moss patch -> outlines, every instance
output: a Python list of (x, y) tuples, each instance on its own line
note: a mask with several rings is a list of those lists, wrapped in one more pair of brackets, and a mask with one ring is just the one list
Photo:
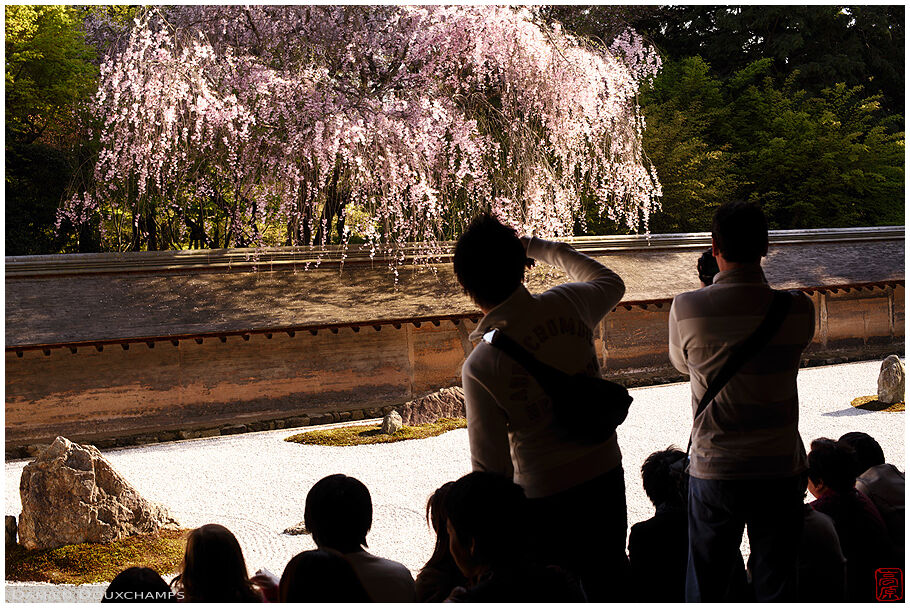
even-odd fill
[(394, 442), (412, 439), (419, 439), (437, 436), (451, 430), (467, 427), (465, 418), (442, 418), (434, 423), (412, 426), (404, 426), (392, 435), (383, 434), (380, 426), (351, 426), (320, 430), (316, 430), (294, 435), (285, 439), (285, 441), (310, 445), (341, 446), (362, 445)]
[(108, 582), (124, 569), (135, 566), (143, 566), (151, 568), (163, 575), (178, 572), (184, 555), (186, 540), (189, 530), (162, 530), (159, 534), (131, 536), (112, 543), (102, 544), (87, 543), (42, 550), (28, 550), (18, 545), (7, 549), (6, 556), (6, 580), (48, 582), (58, 584), (80, 584)]
[(887, 404), (878, 400), (877, 395), (871, 396), (864, 396), (856, 398), (851, 401), (851, 405), (856, 408), (871, 411), (901, 412), (905, 411), (905, 402), (903, 401), (892, 404)]

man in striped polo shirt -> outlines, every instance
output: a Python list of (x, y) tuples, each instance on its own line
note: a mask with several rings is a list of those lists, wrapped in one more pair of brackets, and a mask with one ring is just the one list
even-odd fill
[[(693, 423), (689, 473), (689, 555), (686, 589), (686, 601), (722, 601), (731, 599), (736, 565), (742, 563), (738, 553), (744, 527), (748, 529), (752, 553), (750, 563), (757, 601), (796, 600), (798, 547), (803, 518), (803, 501), (807, 463), (805, 449), (798, 431), (797, 375), (801, 354), (814, 336), (814, 309), (811, 299), (802, 292), (792, 292), (792, 304), (779, 330), (765, 347), (745, 363)], [(693, 412), (735, 347), (755, 331), (768, 312), (774, 295), (759, 264), (768, 249), (768, 225), (762, 212), (756, 205), (734, 202), (723, 205), (715, 214), (712, 229), (712, 250), (720, 270), (711, 286), (678, 295), (671, 306), (669, 325), (669, 357), (676, 369), (690, 376)]]

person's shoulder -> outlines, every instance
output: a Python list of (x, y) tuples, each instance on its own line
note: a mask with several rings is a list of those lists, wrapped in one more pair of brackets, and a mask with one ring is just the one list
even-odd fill
[(346, 554), (345, 557), (358, 572), (371, 578), (376, 577), (396, 579), (409, 582), (412, 587), (414, 579), (408, 568), (402, 564), (393, 560), (374, 555), (365, 551)]
[(713, 286), (708, 286), (684, 292), (677, 294), (673, 299), (674, 303), (678, 301), (680, 302), (697, 301), (706, 297), (707, 291)]
[(834, 523), (832, 518), (826, 513), (811, 506), (807, 509), (804, 515), (805, 526), (810, 527), (819, 527), (834, 530)]
[(499, 350), (481, 339), (475, 346), (462, 365), (462, 376), (478, 378), (488, 374), (497, 357)]
[(656, 521), (656, 516), (653, 516), (650, 518), (637, 523), (632, 526), (630, 531), (630, 535), (634, 534), (637, 536), (642, 534), (646, 534), (652, 530), (655, 525)]
[(897, 467), (891, 464), (886, 463), (884, 464), (876, 465), (868, 469), (857, 478), (858, 482), (862, 481), (870, 485), (882, 482), (886, 483), (896, 481), (903, 482), (905, 475)]
[(392, 572), (404, 578), (412, 580), (414, 579), (407, 567), (401, 563), (390, 559), (377, 556), (364, 552), (372, 559), (377, 566), (382, 568), (388, 572)]
[(633, 526), (633, 530), (638, 526), (638, 535), (646, 536), (656, 534), (664, 536), (667, 531), (676, 528), (681, 524), (687, 524), (687, 517), (684, 511), (669, 511), (671, 512), (658, 513), (648, 519), (638, 523)]
[(711, 297), (710, 293), (714, 286), (710, 285), (702, 288), (685, 292), (678, 294), (673, 298), (671, 306), (675, 317), (682, 319), (692, 316), (701, 316), (708, 302)]

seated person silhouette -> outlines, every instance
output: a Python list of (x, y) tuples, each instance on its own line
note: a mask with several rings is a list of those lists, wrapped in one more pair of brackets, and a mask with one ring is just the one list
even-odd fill
[(884, 522), (872, 502), (854, 488), (855, 478), (855, 464), (853, 451), (848, 445), (825, 438), (813, 440), (808, 458), (809, 466), (808, 490), (817, 498), (810, 504), (814, 509), (829, 516), (833, 521), (846, 561), (846, 601), (870, 602), (875, 600), (875, 572), (878, 568), (895, 566), (893, 552)]
[(300, 553), (291, 559), (286, 566), (279, 583), (278, 601), (282, 603), (314, 603), (347, 602), (364, 603), (372, 601), (351, 567), (341, 554), (327, 549), (317, 549)]
[(326, 476), (315, 484), (307, 494), (304, 517), (305, 525), (319, 549), (331, 549), (343, 555), (353, 569), (372, 601), (377, 602), (413, 602), (415, 598), (414, 580), (407, 567), (397, 562), (370, 554), (365, 549), (367, 545), (366, 536), (372, 525), (372, 504), (369, 492), (365, 485), (357, 479), (341, 474)]
[(686, 506), (687, 487), (682, 469), (675, 470), (670, 466), (687, 457), (684, 452), (672, 446), (665, 450), (652, 453), (647, 458), (641, 468), (643, 486), (656, 511), (651, 519), (633, 525), (630, 532), (628, 549), (636, 600), (652, 602), (684, 602), (686, 573), (688, 554), (688, 520)]
[(114, 577), (104, 594), (101, 602), (175, 602), (176, 598), (167, 583), (155, 570), (145, 567), (132, 567), (124, 570)]
[(467, 580), (467, 585), (455, 588), (446, 600), (452, 602), (559, 602), (584, 601), (585, 597), (574, 577), (558, 567), (534, 563), (530, 551), (530, 538), (533, 534), (529, 521), (528, 501), (521, 487), (507, 477), (495, 473), (473, 472), (456, 481), (446, 497), (447, 527), (452, 557)]
[(418, 574), (416, 580), (416, 594), (418, 602), (442, 602), (456, 586), (464, 586), (467, 582), (454, 560), (449, 549), (450, 541), (447, 529), (447, 514), (444, 503), (447, 495), (454, 482), (450, 481), (438, 488), (429, 499), (427, 505), (427, 519), (431, 524), (437, 536), (433, 554)]
[(856, 477), (855, 488), (872, 501), (885, 523), (898, 561), (894, 566), (903, 567), (905, 546), (905, 521), (904, 508), (905, 492), (904, 473), (891, 464), (886, 464), (882, 448), (874, 438), (863, 432), (850, 432), (842, 436), (839, 441), (852, 447), (856, 454)]

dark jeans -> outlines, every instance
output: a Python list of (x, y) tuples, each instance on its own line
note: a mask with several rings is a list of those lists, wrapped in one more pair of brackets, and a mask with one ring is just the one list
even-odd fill
[(799, 476), (766, 480), (707, 480), (691, 477), (689, 481), (689, 554), (686, 585), (686, 602), (737, 601), (736, 581), (741, 577), (742, 562), (739, 552), (744, 526), (748, 532), (751, 549), (750, 563), (755, 601), (798, 601), (798, 552), (803, 523), (803, 509), (804, 477)]
[(533, 530), (532, 536), (537, 542), (535, 553), (543, 563), (559, 565), (579, 577), (589, 601), (626, 601), (630, 577), (629, 564), (625, 551), (627, 523), (625, 491), (623, 469), (619, 466), (608, 473), (555, 495), (530, 500)]

